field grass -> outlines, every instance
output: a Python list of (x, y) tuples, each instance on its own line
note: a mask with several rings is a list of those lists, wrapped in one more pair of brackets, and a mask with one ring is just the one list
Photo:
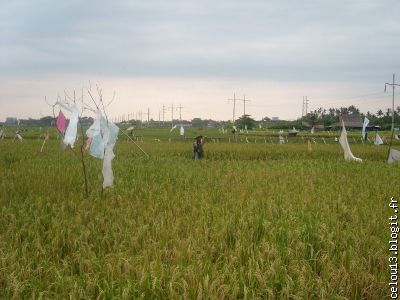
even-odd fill
[(101, 161), (87, 156), (90, 196), (84, 199), (81, 164), (71, 151), (59, 149), (57, 139), (48, 140), (43, 153), (38, 152), (42, 142), (34, 139), (14, 143), (8, 139), (0, 142), (0, 298), (77, 299), (154, 299), (210, 299), (218, 298), (269, 299), (382, 299), (388, 296), (388, 234), (389, 198), (397, 195), (400, 165), (386, 165), (385, 160), (387, 147), (357, 144), (351, 145), (354, 154), (364, 159), (364, 163), (344, 162), (341, 147), (337, 144), (315, 144), (310, 154), (305, 143), (279, 145), (268, 143), (209, 143), (205, 145), (206, 157), (201, 161), (193, 161), (190, 141), (155, 142), (150, 139), (140, 144), (150, 155), (149, 159), (144, 158), (133, 144), (121, 138), (115, 149), (116, 157), (113, 163), (115, 178), (114, 187), (101, 193)]

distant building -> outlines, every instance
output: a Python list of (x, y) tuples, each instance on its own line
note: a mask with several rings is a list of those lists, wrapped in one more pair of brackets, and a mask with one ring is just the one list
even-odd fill
[(18, 122), (17, 118), (13, 117), (7, 117), (5, 123), (7, 125), (14, 125), (18, 124)]
[(275, 121), (279, 121), (279, 117), (272, 117), (272, 119), (270, 120)]
[(272, 120), (268, 117), (266, 116), (260, 121), (265, 122), (269, 122)]
[(211, 128), (212, 127), (216, 127), (220, 124), (216, 121), (212, 120), (208, 120), (207, 123), (207, 127)]
[(346, 128), (362, 128), (363, 126), (363, 122), (360, 114), (352, 114), (350, 115), (341, 115), (339, 118), (339, 122), (332, 124), (331, 127), (341, 127), (343, 122)]
[(308, 128), (314, 128), (314, 130), (324, 130), (325, 128), (326, 127), (322, 124), (316, 124), (312, 125), (308, 122), (302, 121), (302, 126)]

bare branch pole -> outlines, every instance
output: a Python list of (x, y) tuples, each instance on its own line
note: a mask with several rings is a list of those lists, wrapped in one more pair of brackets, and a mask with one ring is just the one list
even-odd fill
[[(57, 100), (54, 104), (50, 104), (47, 100), (47, 98), (45, 95), (45, 102), (48, 106), (52, 107), (53, 117), (54, 120), (56, 120), (55, 113), (55, 105), (56, 107), (59, 103), (59, 98), (57, 98)], [(63, 134), (57, 130), (58, 135), (62, 138), (63, 138)]]
[[(101, 104), (103, 109), (103, 112), (105, 116), (107, 124), (107, 128), (109, 125), (108, 118), (106, 113), (103, 101), (101, 89), (100, 90), (98, 86), (96, 83), (96, 87), (99, 97), (99, 104)], [(103, 185), (101, 185), (101, 197), (103, 197), (104, 189)], [(104, 159), (106, 154), (106, 147), (104, 147), (103, 155)], [(101, 135), (101, 130), (100, 133)], [(103, 136), (102, 137), (103, 139)]]
[(90, 90), (87, 90), (90, 97), (94, 104), (98, 111), (99, 110), (100, 112), (100, 109), (98, 105), (94, 99), (92, 95)]
[[(81, 122), (81, 118), (83, 111), (83, 109), (81, 115), (81, 116), (78, 117), (78, 121), (79, 123), (82, 136), (82, 141), (80, 149), (81, 155), (80, 159), (82, 164), (84, 178), (85, 188), (85, 195), (87, 199), (89, 195), (88, 188), (88, 184), (87, 171), (85, 162), (84, 157), (84, 149), (85, 145), (84, 132), (83, 127)], [(75, 102), (75, 89), (74, 91), (74, 104)], [(82, 104), (83, 102), (83, 92), (82, 94)]]
[[(79, 157), (75, 150), (73, 148), (69, 147), (69, 148), (74, 155), (81, 161), (82, 165), (84, 178), (85, 188), (85, 198), (88, 198), (89, 195), (88, 190), (88, 186), (87, 171), (85, 162), (84, 157), (84, 136), (83, 127), (80, 119), (82, 115), (83, 111), (83, 108), (81, 111), (81, 116), (78, 117), (78, 122), (80, 126), (81, 130), (82, 138), (81, 152), (81, 156)], [(55, 104), (51, 104), (48, 102), (46, 97), (45, 96), (45, 101), (48, 105), (52, 107), (53, 113), (53, 118), (56, 119), (55, 116), (55, 106), (60, 104), (61, 103), (61, 99), (59, 95), (58, 94), (57, 100)], [(67, 98), (75, 104), (76, 104), (76, 99), (75, 90), (73, 98), (70, 97), (66, 91), (65, 89), (64, 92), (65, 96), (65, 100), (67, 103)], [(82, 94), (82, 103), (84, 103), (83, 98), (83, 91)], [(60, 134), (62, 138), (63, 136), (60, 132), (59, 134)]]
[(116, 94), (115, 90), (113, 93), (113, 96), (111, 100), (108, 104), (103, 107), (106, 108), (111, 104), (114, 102)]

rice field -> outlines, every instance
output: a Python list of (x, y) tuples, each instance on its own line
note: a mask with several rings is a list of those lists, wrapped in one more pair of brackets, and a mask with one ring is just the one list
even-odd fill
[(132, 142), (121, 137), (116, 146), (113, 164), (115, 179), (113, 188), (102, 191), (101, 161), (86, 155), (89, 183), (89, 197), (85, 199), (81, 164), (72, 151), (59, 149), (59, 140), (50, 139), (44, 148), (43, 154), (39, 152), (42, 140), (26, 139), (21, 143), (7, 139), (0, 142), (0, 298), (13, 299), (235, 299), (382, 299), (389, 296), (388, 243), (389, 235), (387, 221), (391, 211), (387, 204), (391, 196), (399, 197), (398, 178), (400, 166), (385, 164), (387, 146), (351, 144), (354, 155), (364, 159), (362, 163), (344, 161), (340, 144), (332, 142), (314, 144), (312, 152), (307, 151), (307, 144), (301, 141), (280, 145), (268, 142), (234, 143), (211, 141), (205, 145), (205, 160), (193, 161), (190, 140), (153, 141), (153, 133), (139, 145), (151, 156), (145, 159)]

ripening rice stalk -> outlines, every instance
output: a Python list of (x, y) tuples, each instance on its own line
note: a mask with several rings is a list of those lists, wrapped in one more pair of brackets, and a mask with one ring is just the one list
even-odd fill
[(82, 175), (71, 153), (60, 153), (57, 140), (49, 139), (44, 155), (36, 155), (37, 141), (27, 140), (25, 144), (0, 143), (0, 284), (0, 298), (163, 298), (254, 298), (258, 299), (291, 298), (379, 299), (386, 295), (387, 259), (385, 244), (387, 239), (384, 222), (388, 211), (382, 204), (390, 197), (398, 175), (398, 166), (389, 166), (381, 162), (386, 150), (368, 145), (352, 145), (353, 153), (365, 159), (362, 164), (345, 162), (339, 145), (318, 143), (309, 154), (305, 142), (280, 145), (267, 143), (246, 144), (223, 142), (205, 145), (205, 160), (193, 162), (190, 142), (144, 141), (143, 146), (152, 158), (146, 159), (127, 141), (120, 141), (116, 147), (117, 157), (114, 161), (115, 187), (106, 191), (101, 199), (95, 186), (101, 179), (101, 164), (95, 160), (88, 159), (88, 173), (91, 193), (86, 201), (82, 197)]

